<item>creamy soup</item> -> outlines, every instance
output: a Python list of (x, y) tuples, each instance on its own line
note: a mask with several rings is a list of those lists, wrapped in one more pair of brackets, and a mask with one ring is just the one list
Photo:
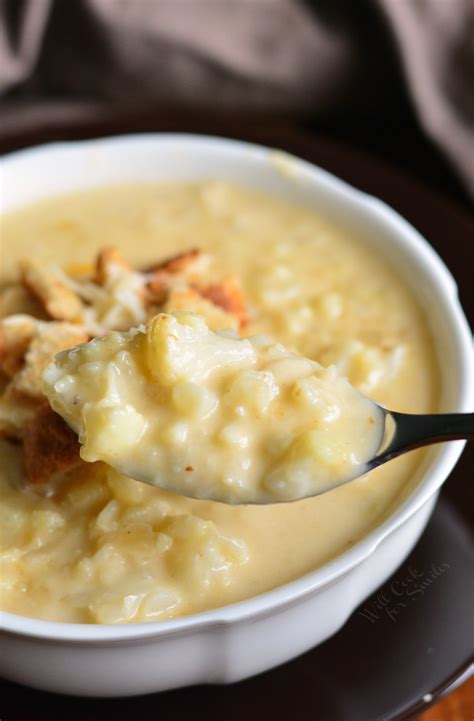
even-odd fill
[(314, 361), (288, 351), (281, 343), (273, 343), (264, 336), (242, 337), (230, 329), (211, 332), (202, 316), (184, 311), (158, 314), (149, 325), (121, 333), (113, 331), (57, 355), (43, 373), (43, 390), (52, 408), (77, 432), (81, 444), (80, 457), (87, 462), (102, 461), (127, 476), (189, 497), (233, 503), (265, 503), (296, 500), (321, 493), (363, 473), (381, 445), (385, 425), (383, 411), (339, 376), (334, 366), (324, 368)]
[[(105, 244), (116, 246), (135, 269), (148, 268), (167, 257), (196, 247), (206, 256), (197, 273), (205, 289), (195, 298), (195, 278), (166, 289), (166, 296), (153, 299), (160, 311), (198, 310), (216, 330), (231, 325), (247, 336), (262, 334), (323, 365), (333, 364), (358, 390), (395, 410), (424, 413), (437, 410), (438, 375), (426, 318), (409, 291), (384, 260), (359, 239), (349, 236), (310, 211), (217, 181), (191, 185), (151, 185), (108, 188), (49, 200), (2, 218), (4, 284), (0, 300), (0, 315), (16, 317), (3, 332), (4, 343), (14, 324), (14, 336), (25, 340), (21, 360), (10, 354), (4, 363), (0, 420), (6, 436), (14, 436), (31, 412), (32, 395), (38, 385), (37, 368), (46, 364), (44, 349), (51, 355), (110, 328), (124, 330), (147, 320), (147, 312), (139, 302), (139, 280), (133, 273), (125, 285), (118, 275), (86, 284), (90, 297), (78, 307), (74, 293), (82, 278), (92, 274), (91, 260)], [(27, 482), (22, 442), (5, 439), (0, 441), (1, 608), (16, 613), (59, 621), (113, 623), (163, 619), (232, 603), (278, 586), (320, 566), (356, 543), (392, 511), (417, 480), (423, 452), (412, 453), (325, 495), (297, 502), (265, 506), (233, 506), (184, 498), (129, 479), (100, 462), (79, 465), (46, 486)], [(231, 275), (241, 283), (246, 317), (226, 312), (210, 302), (216, 297), (215, 279)], [(72, 280), (65, 282), (59, 270), (53, 295), (45, 269), (49, 260), (62, 267)], [(41, 304), (17, 284), (19, 260), (31, 258), (21, 271), (25, 287), (34, 287)]]

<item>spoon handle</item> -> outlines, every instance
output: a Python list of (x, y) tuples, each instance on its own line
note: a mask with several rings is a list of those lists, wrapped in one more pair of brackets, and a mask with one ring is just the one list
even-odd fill
[(378, 465), (409, 450), (419, 447), (449, 440), (464, 439), (474, 440), (474, 413), (458, 414), (441, 414), (419, 415), (394, 412), (387, 412), (386, 425), (390, 422), (392, 426), (390, 438), (381, 452), (377, 457)]

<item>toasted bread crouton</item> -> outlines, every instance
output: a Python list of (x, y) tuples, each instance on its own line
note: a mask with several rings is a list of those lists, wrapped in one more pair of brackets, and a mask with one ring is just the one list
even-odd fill
[(199, 289), (199, 293), (205, 298), (209, 300), (215, 305), (236, 317), (238, 321), (238, 325), (241, 329), (247, 323), (247, 313), (242, 289), (235, 278), (230, 276), (223, 279), (218, 282)]
[(29, 315), (17, 314), (0, 320), (0, 371), (11, 379), (20, 369), (29, 346), (38, 325), (38, 321)]
[(146, 279), (144, 275), (134, 271), (115, 247), (107, 247), (101, 250), (97, 258), (95, 281), (95, 288), (103, 294), (95, 304), (92, 300), (92, 305), (98, 313), (99, 323), (104, 325), (108, 328), (123, 330), (143, 322), (146, 307), (148, 303), (145, 287)]
[(15, 283), (4, 287), (0, 291), (0, 318), (4, 318), (16, 314), (22, 314), (31, 316), (44, 320), (47, 316), (39, 302), (19, 283)]
[(67, 425), (63, 419), (45, 403), (37, 411), (33, 417), (26, 425), (23, 435), (23, 445), (26, 476), (29, 482), (33, 484), (42, 484), (52, 481), (56, 475), (66, 473), (82, 463), (79, 454), (80, 446), (76, 435)]
[(55, 354), (61, 351), (87, 341), (89, 337), (81, 327), (62, 322), (49, 322), (40, 324), (33, 336), (24, 358), (24, 365), (12, 380), (10, 385), (14, 391), (34, 398), (42, 397), (41, 382), (41, 375), (46, 366), (52, 361)]
[(58, 320), (76, 321), (82, 317), (84, 308), (82, 301), (76, 293), (64, 283), (59, 272), (53, 265), (49, 265), (36, 258), (25, 258), (20, 263), (20, 269), (21, 281), (25, 287), (41, 304), (51, 318)]
[(227, 312), (202, 296), (198, 290), (191, 288), (187, 288), (182, 290), (176, 289), (171, 290), (161, 312), (185, 311), (189, 311), (203, 316), (207, 324), (211, 330), (218, 330), (230, 328), (234, 330), (239, 330), (239, 321), (237, 317)]
[(204, 266), (207, 265), (208, 256), (204, 255), (199, 249), (190, 249), (146, 269), (144, 272), (150, 275), (146, 287), (146, 293), (145, 298), (146, 302), (160, 305), (165, 301), (168, 290), (178, 282), (191, 284), (199, 281), (202, 277)]
[(5, 391), (0, 397), (0, 438), (5, 438), (9, 440), (18, 441), (22, 439), (24, 429), (27, 424), (33, 417), (38, 407), (38, 400), (15, 392), (9, 384)]
[(155, 271), (145, 286), (145, 301), (146, 305), (157, 305), (159, 306), (165, 303), (173, 283), (173, 276), (165, 271)]
[(109, 281), (125, 274), (132, 273), (132, 268), (123, 257), (119, 250), (116, 247), (111, 246), (102, 248), (97, 257), (94, 280), (98, 285), (105, 286)]
[(169, 258), (148, 268), (146, 272), (152, 273), (162, 271), (172, 274), (182, 273), (190, 269), (202, 255), (201, 251), (196, 248), (192, 248)]

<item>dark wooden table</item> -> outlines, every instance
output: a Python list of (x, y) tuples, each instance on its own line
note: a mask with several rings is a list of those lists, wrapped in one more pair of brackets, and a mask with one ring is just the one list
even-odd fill
[(463, 684), (456, 690), (449, 694), (443, 699), (433, 705), (430, 709), (423, 713), (418, 717), (418, 721), (471, 721), (474, 717), (474, 677)]

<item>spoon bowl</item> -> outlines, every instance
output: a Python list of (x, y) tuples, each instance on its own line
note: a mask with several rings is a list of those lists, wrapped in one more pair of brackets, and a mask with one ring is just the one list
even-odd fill
[(242, 337), (234, 331), (211, 331), (203, 317), (186, 311), (157, 314), (148, 325), (125, 332), (110, 332), (58, 354), (43, 374), (43, 388), (52, 408), (79, 437), (81, 459), (87, 462), (102, 461), (127, 477), (188, 497), (234, 504), (263, 504), (294, 501), (323, 494), (416, 447), (447, 440), (471, 437), (474, 433), (473, 415), (411, 415), (387, 410), (352, 386), (335, 366), (324, 367), (263, 336)]

